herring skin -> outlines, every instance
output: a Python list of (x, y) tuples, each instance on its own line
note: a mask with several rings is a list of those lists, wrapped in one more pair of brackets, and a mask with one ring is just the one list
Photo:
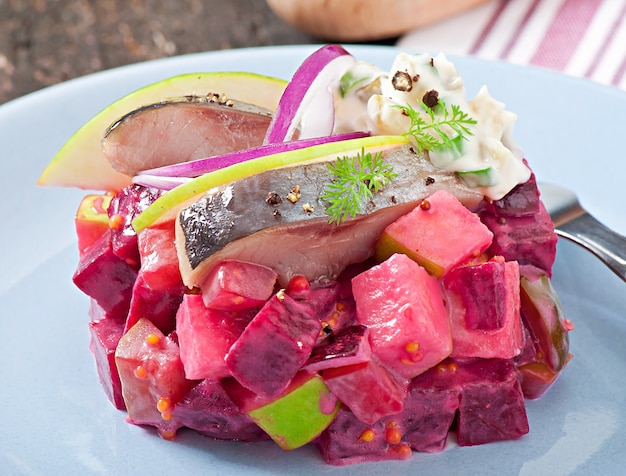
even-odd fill
[[(422, 199), (441, 189), (449, 190), (468, 208), (475, 208), (482, 199), (482, 193), (465, 185), (457, 176), (434, 167), (426, 155), (419, 154), (408, 144), (389, 146), (382, 151), (385, 159), (399, 176), (380, 191), (365, 205), (364, 213), (338, 224), (330, 224), (326, 210), (329, 204), (321, 198), (331, 178), (325, 161), (311, 162), (264, 172), (223, 186), (208, 192), (178, 214), (176, 226), (176, 238), (182, 277), (186, 285), (201, 287), (212, 267), (225, 259), (237, 259), (271, 267), (277, 272), (279, 284), (284, 287), (294, 275), (302, 275), (311, 281), (321, 278), (335, 279), (348, 265), (363, 261), (372, 255), (376, 241), (386, 226), (418, 205)], [(299, 197), (294, 203), (286, 197), (295, 188), (299, 188)], [(267, 199), (274, 192), (274, 200)]]
[(177, 98), (145, 106), (128, 113), (113, 124), (106, 132), (102, 141), (103, 153), (115, 170), (132, 177), (140, 171), (218, 155), (261, 145), (272, 116), (272, 112), (250, 104), (232, 100), (221, 102), (203, 97), (190, 96), (182, 98)]

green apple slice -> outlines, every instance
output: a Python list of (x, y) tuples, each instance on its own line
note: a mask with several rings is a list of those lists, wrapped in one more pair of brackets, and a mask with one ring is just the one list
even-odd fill
[(146, 228), (156, 223), (175, 218), (176, 214), (199, 195), (214, 188), (270, 170), (312, 162), (333, 160), (342, 155), (353, 156), (363, 150), (374, 153), (382, 148), (409, 143), (409, 139), (404, 136), (371, 136), (362, 138), (326, 143), (306, 148), (261, 157), (243, 162), (211, 172), (178, 186), (161, 196), (144, 211), (135, 218), (132, 225), (137, 233)]
[(285, 81), (276, 78), (245, 72), (209, 72), (184, 74), (157, 82), (139, 89), (119, 99), (97, 114), (80, 128), (64, 145), (45, 168), (38, 180), (37, 185), (73, 187), (89, 190), (118, 190), (131, 183), (131, 177), (115, 171), (104, 156), (101, 147), (101, 140), (106, 129), (113, 123), (125, 114), (140, 107), (172, 97), (191, 95), (202, 96), (210, 93), (220, 94), (270, 110), (274, 110), (286, 85)]
[(248, 415), (260, 427), (282, 448), (286, 450), (292, 450), (307, 444), (320, 434), (334, 419), (341, 405), (339, 401), (333, 396), (321, 377), (317, 374), (301, 375), (295, 378), (291, 387), (284, 395), (269, 403), (249, 411)]

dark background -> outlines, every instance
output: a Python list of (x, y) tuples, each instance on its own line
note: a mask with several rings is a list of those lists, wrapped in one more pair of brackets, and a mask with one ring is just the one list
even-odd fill
[(79, 76), (114, 67), (173, 55), (243, 47), (321, 42), (316, 39), (290, 26), (274, 14), (263, 0), (159, 0), (151, 1), (129, 0), (0, 0), (0, 104), (38, 89)]

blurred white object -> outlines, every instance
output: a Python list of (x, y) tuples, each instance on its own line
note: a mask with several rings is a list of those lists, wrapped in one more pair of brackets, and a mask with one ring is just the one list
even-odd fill
[(491, 0), (397, 0), (393, 1), (375, 0), (267, 0), (268, 4), (276, 14), (292, 25), (318, 38), (333, 41), (370, 41), (396, 37), (409, 31), (445, 19), (482, 4), (494, 2)]

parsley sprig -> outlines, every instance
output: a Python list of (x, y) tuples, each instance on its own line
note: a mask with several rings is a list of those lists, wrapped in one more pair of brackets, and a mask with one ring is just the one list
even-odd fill
[(362, 212), (365, 204), (386, 185), (399, 175), (393, 171), (393, 167), (384, 161), (382, 151), (373, 155), (363, 149), (360, 153), (352, 157), (344, 156), (327, 165), (331, 179), (327, 185), (321, 198), (331, 203), (325, 212), (330, 216), (329, 223), (339, 223)]
[(457, 105), (452, 104), (448, 110), (444, 102), (440, 101), (435, 107), (431, 108), (422, 102), (421, 107), (422, 111), (418, 111), (410, 105), (399, 105), (398, 107), (409, 117), (411, 124), (405, 135), (411, 136), (414, 140), (420, 153), (425, 150), (436, 151), (455, 149), (460, 152), (461, 141), (474, 134), (470, 127), (478, 122), (472, 118)]

